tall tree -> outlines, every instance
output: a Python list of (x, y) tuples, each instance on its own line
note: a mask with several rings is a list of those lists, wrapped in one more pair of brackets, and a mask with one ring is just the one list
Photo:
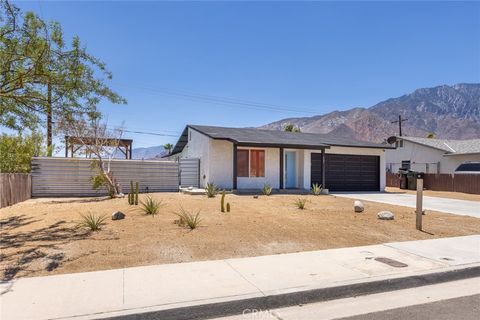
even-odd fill
[(126, 100), (113, 91), (106, 85), (106, 81), (112, 78), (112, 74), (101, 60), (89, 54), (82, 45), (78, 37), (74, 37), (68, 47), (65, 43), (60, 23), (54, 22), (47, 23), (31, 12), (27, 12), (23, 17), (18, 9), (5, 0), (0, 0), (0, 63), (0, 124), (13, 129), (28, 128), (36, 128), (41, 121), (46, 121), (47, 135), (47, 145), (51, 153), (53, 136), (53, 123), (64, 117), (98, 113), (97, 105), (103, 98), (113, 103), (126, 103)]

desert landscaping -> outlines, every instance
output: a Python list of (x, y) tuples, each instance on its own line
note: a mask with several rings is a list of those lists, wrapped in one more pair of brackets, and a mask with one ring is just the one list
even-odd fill
[[(414, 209), (364, 201), (365, 209), (363, 213), (355, 213), (353, 209), (354, 200), (327, 195), (283, 195), (259, 196), (226, 194), (225, 203), (230, 203), (231, 211), (222, 213), (220, 209), (220, 195), (210, 199), (203, 195), (186, 195), (179, 193), (156, 193), (151, 195), (154, 200), (162, 202), (157, 215), (148, 215), (139, 210), (139, 206), (129, 205), (127, 198), (111, 199), (81, 199), (73, 200), (33, 199), (0, 210), (1, 238), (1, 278), (5, 280), (22, 277), (79, 272), (157, 264), (254, 256), (375, 244), (389, 242), (476, 234), (480, 232), (480, 219), (428, 211), (424, 217), (424, 231), (416, 231)], [(193, 213), (200, 211), (200, 224), (193, 230), (175, 223), (180, 208)], [(91, 231), (79, 225), (82, 215), (106, 216), (105, 223), (99, 231)], [(386, 221), (377, 219), (377, 213), (383, 210), (393, 211), (395, 220)], [(125, 219), (112, 221), (110, 216), (117, 210), (126, 214)], [(299, 209), (295, 203), (300, 199), (306, 199), (305, 209)], [(145, 200), (147, 195), (140, 195), (140, 200)]]

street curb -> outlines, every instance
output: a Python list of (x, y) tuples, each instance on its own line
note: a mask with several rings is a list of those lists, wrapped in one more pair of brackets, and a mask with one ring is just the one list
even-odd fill
[(271, 309), (325, 301), (398, 290), (453, 281), (476, 277), (480, 277), (480, 266), (474, 266), (461, 269), (389, 279), (358, 283), (333, 287), (321, 288), (295, 292), (244, 299), (232, 301), (206, 304), (201, 305), (146, 312), (142, 313), (107, 317), (101, 319), (122, 320), (177, 320), (208, 319), (242, 314), (246, 310), (264, 311)]

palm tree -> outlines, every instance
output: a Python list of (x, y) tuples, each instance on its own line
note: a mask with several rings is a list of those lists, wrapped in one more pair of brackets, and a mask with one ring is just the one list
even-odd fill
[(168, 154), (172, 154), (171, 153), (174, 146), (172, 145), (174, 144), (168, 143), (163, 146), (165, 150), (169, 151), (168, 152)]
[(301, 132), (300, 128), (291, 123), (290, 123), (286, 125), (285, 124), (284, 131), (289, 132)]

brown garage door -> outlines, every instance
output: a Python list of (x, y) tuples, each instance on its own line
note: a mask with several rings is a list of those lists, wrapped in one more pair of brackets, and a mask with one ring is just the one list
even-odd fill
[[(325, 187), (332, 191), (379, 191), (379, 182), (380, 178), (379, 173), (379, 156), (354, 155), (334, 154), (326, 154), (325, 163)], [(311, 181), (313, 185), (315, 183), (322, 184), (322, 157), (321, 153), (311, 153)]]

